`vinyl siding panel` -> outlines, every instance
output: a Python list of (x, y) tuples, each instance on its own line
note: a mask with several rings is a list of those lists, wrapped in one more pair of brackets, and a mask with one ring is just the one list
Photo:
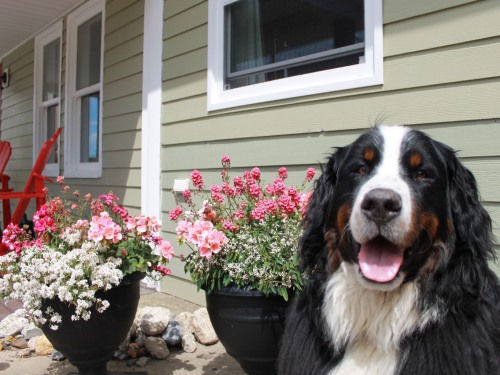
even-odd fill
[[(2, 91), (1, 132), (1, 139), (9, 141), (13, 149), (12, 155), (5, 172), (11, 176), (10, 184), (15, 189), (22, 189), (33, 164), (32, 155), (33, 110), (33, 77), (34, 43), (32, 39), (21, 45), (4, 58), (2, 62), (3, 66), (10, 68), (10, 74), (11, 84)], [(12, 205), (12, 209), (15, 209), (15, 200)]]
[[(162, 160), (163, 222), (168, 222), (168, 211), (174, 204), (171, 192), (174, 179), (189, 178), (192, 169), (200, 169), (208, 183), (219, 181), (220, 155), (230, 155), (237, 172), (255, 166), (261, 166), (271, 179), (273, 170), (284, 165), (293, 171), (291, 181), (300, 181), (306, 168), (323, 162), (333, 147), (348, 144), (374, 123), (405, 124), (421, 130), (456, 149), (463, 162), (476, 176), (482, 198), (493, 219), (495, 235), (500, 238), (500, 97), (500, 3), (493, 0), (478, 1), (456, 0), (434, 1), (384, 0), (384, 85), (355, 89), (207, 112), (207, 46), (206, 37), (208, 10), (206, 1), (178, 2), (174, 0), (166, 0), (163, 54)], [(163, 283), (162, 287), (167, 291), (180, 287), (185, 279), (181, 264), (174, 263), (172, 283)], [(173, 238), (174, 227), (166, 223), (166, 234)], [(199, 298), (187, 281), (185, 286), (195, 298)], [(176, 252), (185, 252), (179, 246)]]
[(105, 49), (104, 54), (103, 147), (103, 177), (97, 181), (89, 181), (94, 185), (110, 188), (119, 195), (123, 204), (133, 212), (139, 211), (141, 206), (140, 184), (141, 178), (141, 127), (142, 105), (142, 61), (144, 18), (144, 0), (114, 0), (106, 3)]
[[(99, 194), (112, 190), (119, 195), (123, 204), (132, 212), (139, 213), (141, 205), (140, 182), (141, 154), (142, 76), (142, 58), (144, 19), (144, 0), (106, 0), (105, 9), (103, 79), (103, 177), (98, 179), (67, 179), (67, 183), (72, 187), (81, 191)], [(7, 171), (12, 177), (11, 181), (16, 189), (22, 189), (32, 166), (33, 121), (34, 39), (31, 39), (3, 58), (3, 66), (11, 69), (11, 85), (2, 92), (2, 139), (7, 139), (13, 144), (13, 154)], [(63, 19), (61, 94), (61, 126), (68, 126), (64, 123), (65, 101), (66, 35), (65, 23)], [(64, 164), (64, 130), (61, 136), (61, 169)], [(52, 190), (56, 192), (57, 186)]]

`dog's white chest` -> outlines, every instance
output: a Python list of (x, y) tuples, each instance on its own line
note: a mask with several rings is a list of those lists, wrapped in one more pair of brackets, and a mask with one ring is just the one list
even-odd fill
[(383, 351), (367, 342), (359, 343), (353, 345), (349, 345), (343, 359), (328, 375), (389, 375), (394, 374), (397, 364), (397, 356), (393, 351), (389, 352)]

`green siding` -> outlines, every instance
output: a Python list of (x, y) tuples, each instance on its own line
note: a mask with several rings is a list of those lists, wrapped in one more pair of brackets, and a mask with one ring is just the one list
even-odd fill
[[(141, 126), (142, 104), (142, 58), (144, 19), (144, 0), (106, 0), (104, 36), (103, 119), (103, 177), (98, 179), (67, 179), (67, 183), (73, 188), (96, 194), (112, 191), (121, 197), (121, 202), (133, 213), (139, 213), (141, 205), (140, 183), (141, 179)], [(19, 46), (5, 57), (2, 62), (4, 67), (9, 67), (11, 72), (11, 85), (2, 92), (2, 138), (11, 141), (13, 153), (7, 172), (12, 176), (11, 182), (16, 189), (22, 189), (32, 166), (33, 120), (34, 38)], [(64, 28), (62, 42), (62, 77), (61, 126), (64, 126), (65, 86), (66, 31)], [(64, 131), (61, 136), (61, 173), (64, 174)]]
[(103, 151), (102, 155), (103, 163), (102, 177), (98, 179), (68, 179), (68, 183), (73, 187), (77, 187), (81, 191), (99, 194), (112, 191), (119, 196), (122, 204), (132, 213), (139, 214), (141, 205), (141, 171), (141, 127), (142, 105), (142, 59), (144, 20), (144, 0), (107, 0), (105, 10), (104, 45), (103, 80)]
[[(16, 190), (23, 189), (28, 175), (33, 165), (33, 141), (32, 137), (33, 129), (33, 78), (34, 56), (34, 40), (28, 40), (2, 59), (3, 68), (10, 68), (10, 86), (2, 90), (1, 115), (1, 139), (10, 141), (13, 150), (11, 158), (5, 172), (11, 177), (10, 186)], [(15, 199), (11, 204), (11, 211), (15, 210), (17, 202)], [(34, 210), (34, 205), (30, 205), (28, 213)]]
[[(459, 150), (459, 155), (476, 176), (483, 201), (493, 218), (495, 235), (500, 238), (500, 108), (500, 22), (500, 3), (496, 1), (478, 1), (456, 0), (434, 1), (384, 0), (384, 85), (343, 91), (234, 108), (207, 113), (207, 38), (208, 2), (204, 1), (179, 2), (174, 0), (166, 0), (163, 57), (162, 159), (163, 221), (168, 223), (168, 211), (174, 205), (171, 190), (174, 179), (189, 178), (191, 169), (200, 169), (208, 183), (218, 182), (220, 155), (229, 154), (238, 171), (258, 165), (268, 172), (284, 164), (294, 171), (292, 179), (299, 180), (306, 167), (322, 162), (333, 147), (347, 144), (380, 118), (390, 124), (405, 124), (421, 130)], [(173, 264), (174, 283), (168, 279), (162, 285), (164, 290), (175, 293), (177, 289), (188, 288), (190, 298), (194, 298), (193, 286), (180, 287), (185, 277), (180, 261), (176, 260)], [(166, 234), (174, 239), (174, 225), (165, 223)], [(186, 249), (179, 247), (177, 253), (185, 253)]]

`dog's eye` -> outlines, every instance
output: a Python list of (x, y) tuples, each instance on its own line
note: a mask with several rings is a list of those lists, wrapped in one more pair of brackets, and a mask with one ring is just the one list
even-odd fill
[(355, 173), (359, 174), (360, 175), (366, 175), (368, 172), (368, 168), (366, 166), (362, 165), (360, 167), (359, 165), (355, 171)]
[(429, 177), (428, 173), (424, 170), (423, 169), (419, 169), (415, 172), (415, 176), (414, 174), (416, 180), (423, 180), (428, 178)]

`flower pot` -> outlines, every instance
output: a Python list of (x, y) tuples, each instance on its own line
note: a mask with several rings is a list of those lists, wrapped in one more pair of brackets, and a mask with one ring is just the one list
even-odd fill
[(266, 296), (258, 291), (233, 287), (223, 287), (206, 294), (207, 309), (214, 329), (228, 354), (237, 360), (245, 372), (252, 375), (271, 375), (277, 372), (277, 360), (279, 345), (285, 325), (285, 316), (288, 304), (281, 296), (275, 295)]
[(98, 297), (109, 301), (110, 305), (104, 312), (100, 313), (93, 309), (89, 320), (82, 320), (72, 321), (71, 316), (75, 309), (57, 299), (45, 300), (43, 308), (51, 307), (63, 317), (58, 330), (53, 330), (49, 327), (49, 323), (45, 323), (41, 328), (44, 333), (54, 347), (67, 357), (71, 364), (77, 367), (80, 375), (102, 375), (117, 374), (106, 371), (107, 362), (112, 358), (117, 347), (124, 341), (133, 322), (137, 310), (140, 294), (140, 281), (146, 274), (137, 272), (125, 277), (120, 285), (107, 291), (95, 293)]

